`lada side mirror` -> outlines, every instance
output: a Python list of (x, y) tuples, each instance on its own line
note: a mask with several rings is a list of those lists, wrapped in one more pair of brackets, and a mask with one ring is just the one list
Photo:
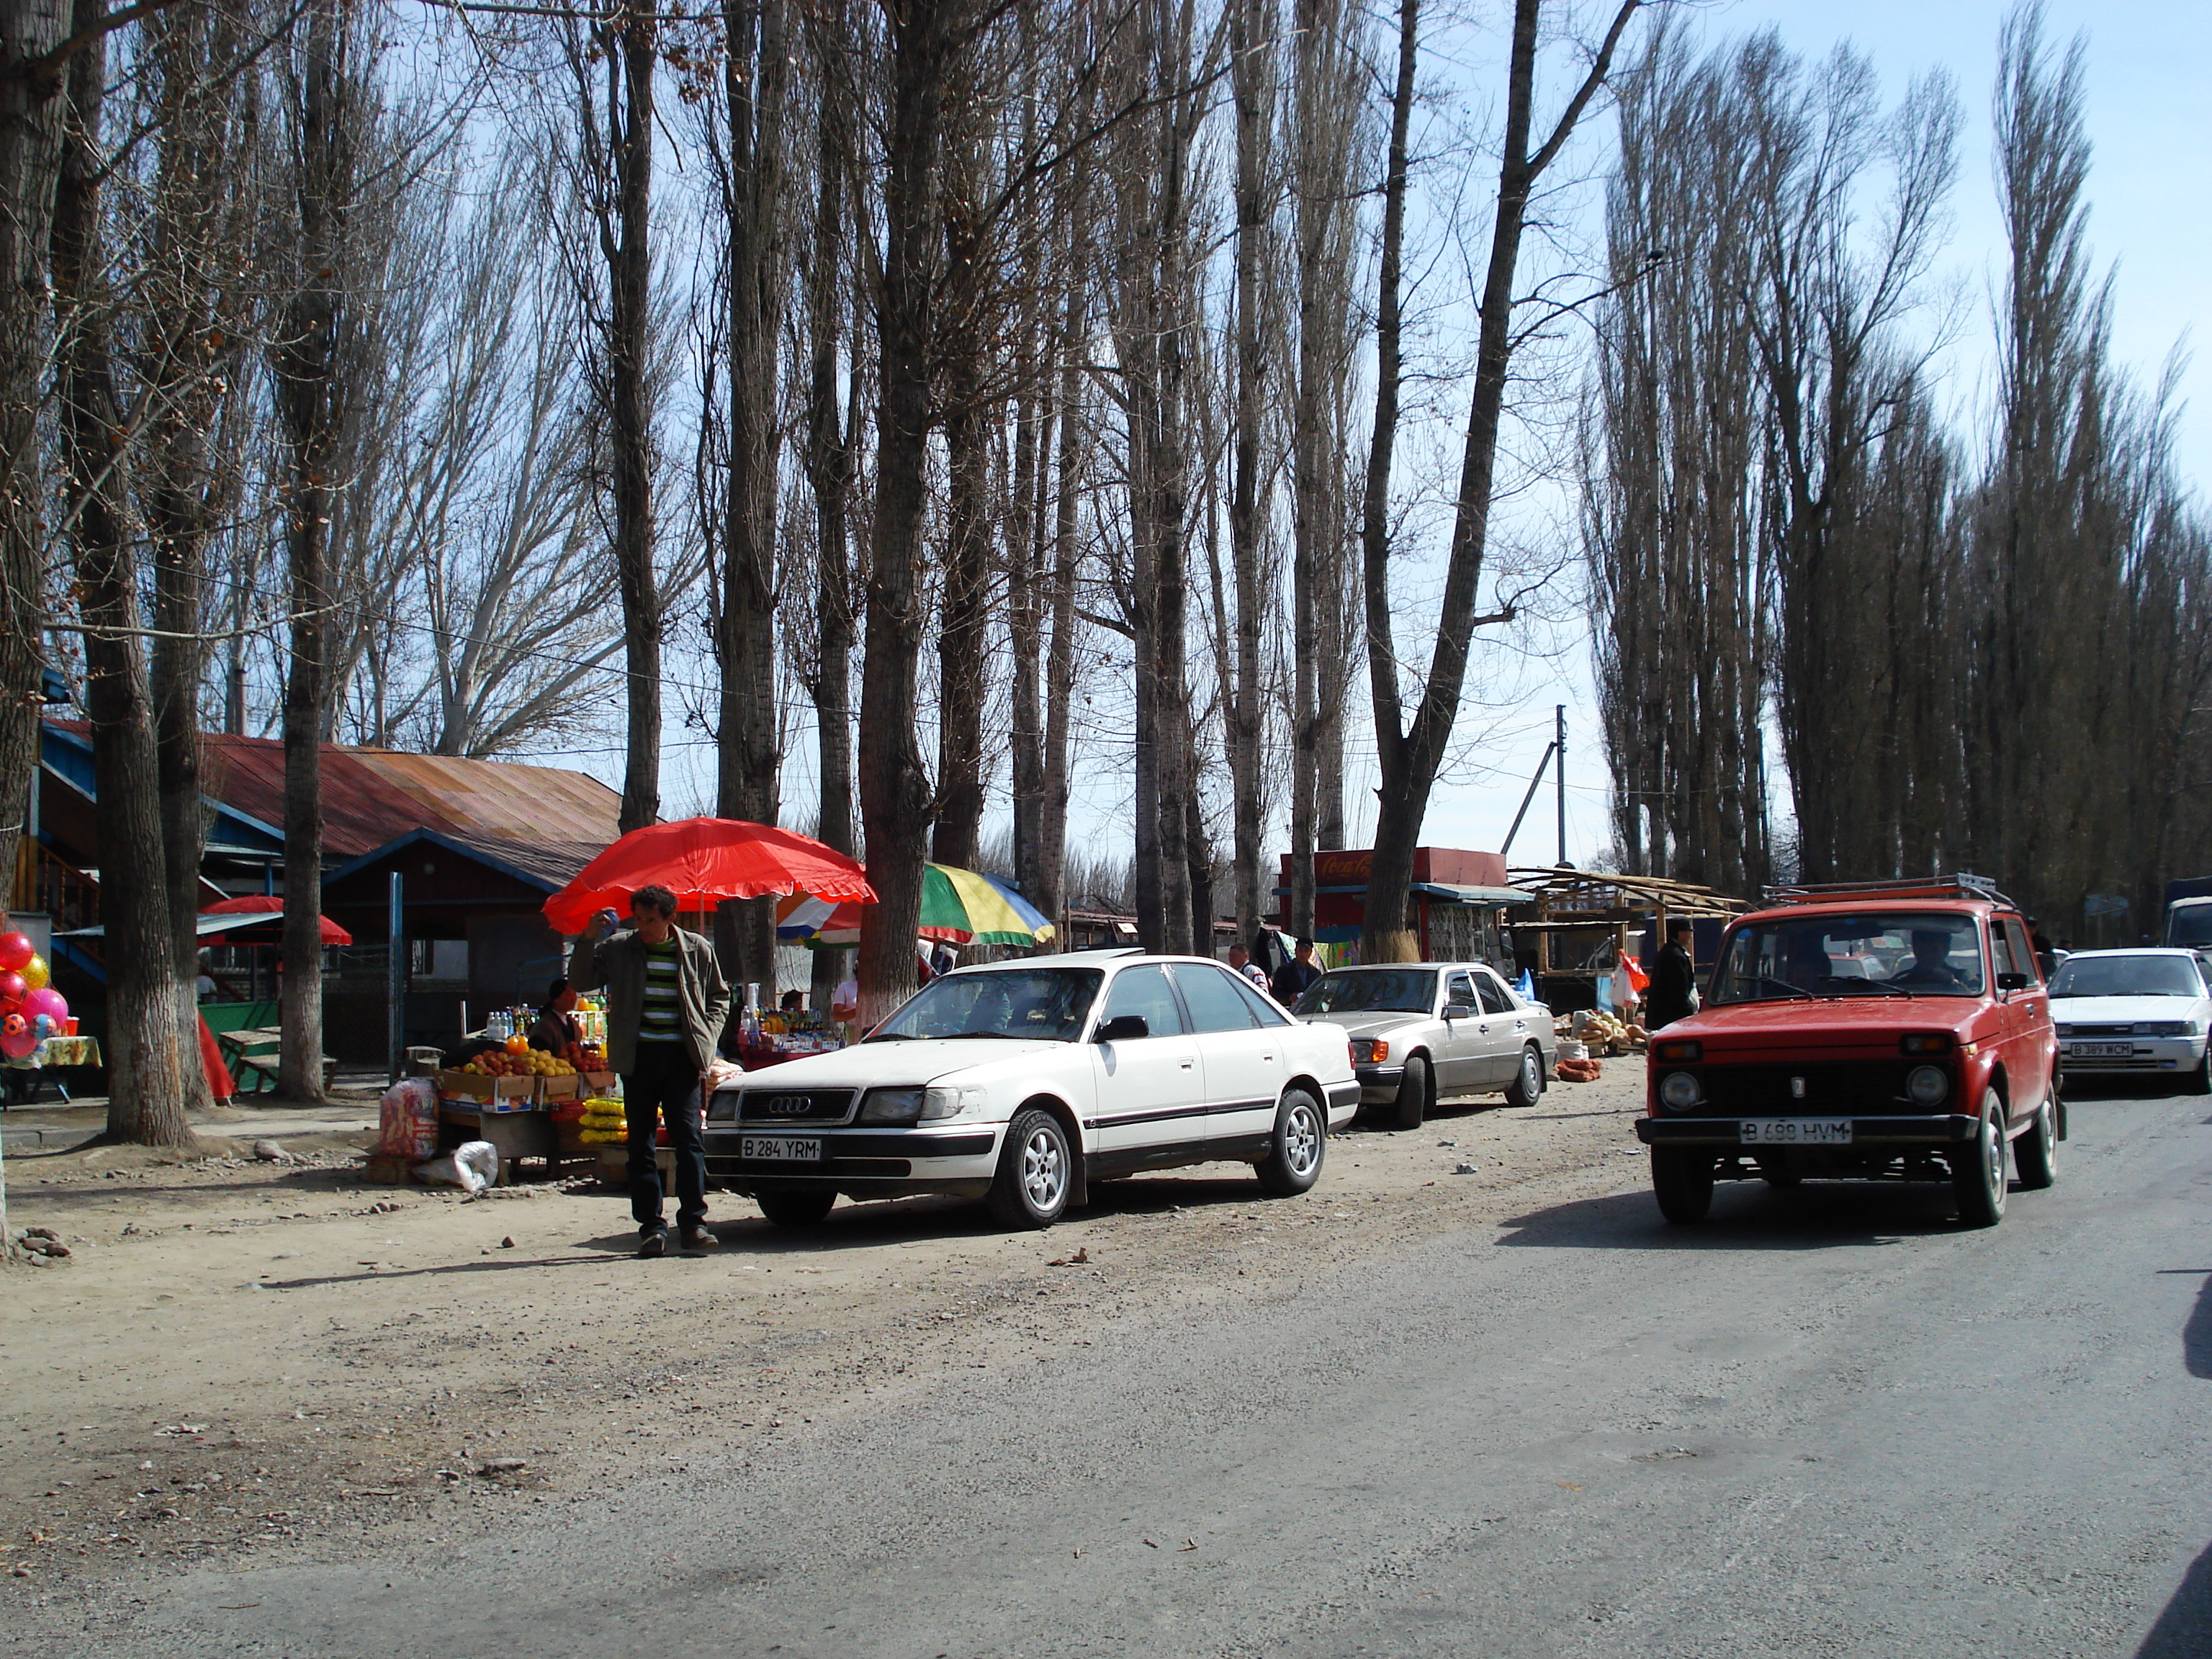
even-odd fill
[(1997, 989), (2001, 992), (2009, 992), (2027, 989), (2030, 982), (2028, 975), (2021, 971), (1999, 972), (1996, 977)]
[(1094, 1039), (1101, 1043), (1142, 1038), (1149, 1036), (1149, 1022), (1144, 1015), (1128, 1014), (1109, 1018), (1099, 1027)]

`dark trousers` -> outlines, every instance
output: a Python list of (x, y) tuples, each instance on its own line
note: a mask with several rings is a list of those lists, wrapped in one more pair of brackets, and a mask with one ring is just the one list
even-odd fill
[(623, 1077), (624, 1104), (629, 1133), (627, 1170), (633, 1212), (641, 1236), (664, 1230), (663, 1194), (656, 1153), (655, 1115), (657, 1108), (668, 1129), (674, 1164), (674, 1179), (679, 1199), (678, 1223), (686, 1229), (698, 1226), (707, 1213), (699, 1075), (689, 1060), (687, 1043), (638, 1042), (635, 1070)]

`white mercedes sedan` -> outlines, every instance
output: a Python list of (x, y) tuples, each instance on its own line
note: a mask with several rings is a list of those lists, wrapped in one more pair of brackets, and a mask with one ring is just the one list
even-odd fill
[(726, 1188), (752, 1196), (770, 1221), (792, 1226), (821, 1221), (841, 1193), (854, 1200), (934, 1193), (982, 1198), (1008, 1227), (1045, 1227), (1087, 1199), (1088, 1182), (1109, 1176), (1217, 1161), (1250, 1162), (1267, 1191), (1286, 1196), (1310, 1189), (1321, 1173), (1329, 1133), (1355, 1115), (1360, 1094), (1341, 1026), (1297, 1023), (1239, 976), (1213, 960), (1104, 950), (964, 967), (931, 981), (857, 1045), (753, 1073), (711, 1097), (703, 1129), (708, 1173)]
[(2207, 1069), (2208, 1026), (2212, 1026), (2212, 993), (2208, 993), (2203, 961), (2193, 950), (2144, 948), (2080, 951), (2070, 954), (2051, 978), (2049, 992), (2063, 1073), (2068, 1076), (2164, 1074), (2197, 1093), (2212, 1093), (2212, 1069)]

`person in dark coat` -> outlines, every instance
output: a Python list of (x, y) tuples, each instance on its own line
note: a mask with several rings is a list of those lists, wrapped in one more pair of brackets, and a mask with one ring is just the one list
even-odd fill
[(1694, 937), (1692, 925), (1686, 920), (1670, 924), (1668, 939), (1658, 952), (1652, 969), (1646, 1001), (1648, 1029), (1655, 1031), (1669, 1024), (1688, 1018), (1694, 1010), (1696, 973), (1692, 947)]
[(1272, 980), (1272, 992), (1276, 1000), (1286, 1007), (1293, 1005), (1300, 995), (1322, 975), (1314, 959), (1315, 943), (1310, 938), (1301, 937), (1297, 939), (1295, 956), (1277, 969)]

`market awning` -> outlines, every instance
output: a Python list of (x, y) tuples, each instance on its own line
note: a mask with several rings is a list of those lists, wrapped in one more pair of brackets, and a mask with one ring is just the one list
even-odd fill
[[(260, 927), (273, 930), (281, 927), (281, 918), (267, 913), (231, 913), (212, 915), (202, 914), (196, 919), (196, 936), (204, 938), (242, 928)], [(325, 916), (320, 920), (323, 944), (341, 945), (352, 944), (351, 933)], [(54, 937), (67, 939), (104, 938), (104, 926), (94, 926), (57, 933)]]
[(1453, 902), (1473, 904), (1522, 905), (1536, 903), (1536, 895), (1516, 888), (1482, 886), (1431, 882), (1413, 884), (1411, 891)]

